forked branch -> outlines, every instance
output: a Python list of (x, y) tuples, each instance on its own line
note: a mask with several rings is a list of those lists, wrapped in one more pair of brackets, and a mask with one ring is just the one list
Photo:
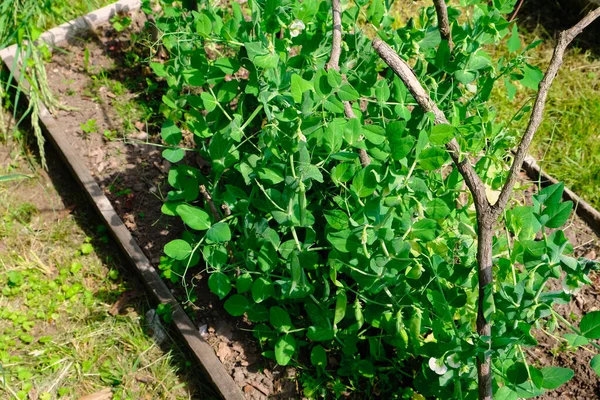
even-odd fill
[[(432, 112), (435, 118), (434, 124), (450, 124), (443, 112), (430, 97), (422, 86), (411, 68), (393, 49), (379, 38), (375, 38), (371, 44), (381, 58), (385, 61), (400, 78), (409, 90), (421, 108), (426, 112)], [(486, 196), (484, 184), (473, 168), (468, 159), (462, 152), (459, 143), (453, 138), (446, 146), (448, 152), (464, 179), (474, 198), (476, 206), (481, 208), (481, 211), (487, 212), (490, 206)]]
[[(469, 162), (467, 157), (461, 154), (461, 149), (455, 138), (445, 146), (473, 195), (477, 214), (478, 230), (478, 242), (477, 257), (479, 296), (477, 323), (477, 331), (480, 337), (491, 338), (491, 324), (484, 315), (483, 300), (493, 280), (492, 265), (493, 225), (506, 206), (511, 195), (518, 175), (534, 135), (541, 124), (546, 98), (551, 85), (562, 63), (565, 50), (575, 37), (600, 16), (600, 8), (591, 12), (572, 28), (561, 33), (549, 66), (541, 82), (529, 123), (518, 147), (505, 184), (497, 201), (492, 207), (487, 199), (484, 184)], [(435, 117), (435, 124), (447, 124), (448, 122), (444, 114), (426, 92), (410, 67), (394, 50), (379, 38), (375, 38), (372, 43), (373, 47), (381, 57), (403, 81), (417, 102), (424, 111), (433, 113)], [(492, 400), (491, 356), (487, 353), (478, 358), (478, 383), (480, 400)], [(434, 0), (437, 8), (438, 4), (445, 6), (442, 0)], [(442, 20), (440, 10), (437, 17)]]

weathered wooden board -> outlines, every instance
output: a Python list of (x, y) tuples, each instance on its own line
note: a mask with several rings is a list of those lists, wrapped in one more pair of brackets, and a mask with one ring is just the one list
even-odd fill
[[(112, 205), (89, 171), (80, 155), (73, 148), (60, 125), (60, 121), (54, 118), (45, 106), (41, 104), (40, 121), (50, 142), (54, 145), (76, 179), (81, 185), (97, 210), (106, 223), (113, 236), (138, 273), (147, 289), (159, 303), (170, 304), (173, 311), (173, 320), (176, 328), (203, 369), (206, 375), (214, 384), (218, 392), (224, 399), (240, 400), (245, 398), (208, 343), (201, 337), (198, 330), (186, 314), (151, 264), (114, 209)], [(43, 34), (41, 38), (56, 48), (69, 43), (70, 38), (106, 23), (115, 13), (137, 10), (140, 6), (140, 0), (123, 0), (108, 6), (53, 29)], [(20, 76), (20, 64), (15, 61), (17, 46), (12, 46), (0, 51), (0, 56), (8, 68), (12, 70), (16, 81)]]

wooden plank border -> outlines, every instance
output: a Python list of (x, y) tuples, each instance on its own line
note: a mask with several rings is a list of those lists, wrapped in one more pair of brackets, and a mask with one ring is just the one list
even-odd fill
[[(176, 329), (200, 364), (209, 380), (213, 383), (219, 394), (226, 400), (241, 400), (245, 398), (236, 384), (216, 355), (213, 349), (200, 335), (198, 330), (153, 267), (91, 174), (84, 161), (71, 145), (58, 120), (53, 117), (44, 104), (40, 104), (40, 121), (47, 136), (84, 190), (98, 212), (109, 228), (111, 233), (141, 278), (145, 286), (158, 303), (171, 305), (173, 319)], [(64, 46), (74, 37), (108, 22), (111, 17), (120, 12), (134, 11), (140, 8), (140, 0), (123, 0), (55, 28), (43, 34), (40, 39), (55, 47)], [(16, 61), (18, 47), (14, 45), (0, 51), (0, 57), (13, 74), (17, 82), (20, 77), (20, 63)]]

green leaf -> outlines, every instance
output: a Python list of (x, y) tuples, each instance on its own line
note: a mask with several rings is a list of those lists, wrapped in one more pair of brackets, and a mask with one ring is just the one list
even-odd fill
[(178, 215), (182, 218), (183, 222), (191, 228), (197, 230), (205, 230), (209, 229), (211, 225), (209, 216), (207, 212), (200, 208), (186, 204), (181, 204), (176, 207), (176, 211)]
[(427, 203), (425, 212), (429, 217), (437, 220), (445, 217), (450, 214), (451, 210), (449, 206), (442, 200), (437, 198)]
[(344, 112), (343, 104), (342, 103), (339, 99), (334, 96), (336, 95), (330, 95), (330, 96), (326, 98), (323, 104), (324, 108), (328, 111), (332, 112), (333, 113), (340, 114)]
[(378, 125), (365, 125), (362, 130), (363, 134), (368, 141), (375, 145), (379, 145), (383, 143), (386, 139), (385, 132), (385, 128)]
[(507, 95), (508, 99), (512, 101), (513, 100), (515, 96), (517, 91), (517, 87), (507, 78), (506, 77), (503, 81), (505, 85), (507, 91)]
[(211, 291), (218, 296), (221, 300), (228, 295), (232, 287), (228, 276), (220, 272), (212, 272), (208, 280), (208, 285)]
[(277, 265), (279, 260), (278, 259), (277, 253), (272, 243), (267, 242), (262, 245), (257, 258), (258, 263), (259, 267), (262, 271), (267, 272), (273, 270)]
[(228, 224), (223, 222), (218, 222), (210, 227), (206, 233), (206, 238), (212, 241), (217, 243), (226, 242), (231, 240), (231, 232)]
[(255, 57), (253, 61), (256, 67), (266, 69), (272, 68), (276, 68), (278, 66), (279, 60), (279, 56), (276, 54), (268, 54), (264, 55), (260, 55)]
[(517, 25), (515, 22), (513, 25), (512, 32), (511, 36), (508, 42), (508, 49), (510, 53), (518, 51), (521, 47), (521, 42), (519, 38), (518, 29)]
[(367, 378), (373, 378), (375, 375), (375, 368), (372, 363), (368, 360), (360, 360), (358, 363), (357, 367), (360, 374)]
[(427, 171), (434, 170), (438, 169), (443, 166), (446, 161), (448, 157), (446, 150), (438, 147), (431, 147), (423, 150), (420, 154), (418, 162), (421, 167), (422, 168)]
[(360, 96), (357, 90), (352, 86), (348, 83), (343, 83), (345, 84), (342, 84), (337, 94), (341, 101), (354, 101), (359, 100)]
[(374, 192), (377, 187), (377, 181), (376, 177), (372, 168), (367, 167), (362, 169), (357, 173), (352, 182), (351, 187), (356, 194), (361, 198), (369, 196), (374, 193)]
[(238, 61), (232, 58), (223, 57), (215, 60), (213, 66), (220, 69), (224, 74), (232, 75), (240, 69), (240, 65)]
[(322, 327), (310, 326), (307, 333), (307, 338), (313, 341), (328, 341), (334, 339), (335, 333), (332, 327)]
[(342, 82), (342, 77), (340, 73), (331, 67), (327, 72), (327, 80), (329, 85), (334, 89), (340, 86)]
[(392, 158), (395, 160), (401, 160), (409, 155), (414, 146), (416, 141), (414, 137), (410, 136), (402, 137), (394, 136), (391, 138), (389, 138), (390, 145)]
[(250, 273), (246, 272), (238, 277), (236, 281), (236, 289), (238, 293), (244, 293), (251, 289), (253, 282), (252, 275), (251, 277)]
[(573, 207), (573, 201), (568, 201), (557, 204), (554, 204), (547, 207), (539, 218), (539, 222), (543, 225), (549, 228), (559, 228), (563, 226), (569, 218)]
[(197, 33), (198, 33), (202, 36), (207, 37), (211, 35), (212, 29), (212, 23), (210, 19), (206, 14), (202, 13), (193, 13), (195, 22), (194, 25)]
[(431, 241), (435, 239), (437, 235), (436, 231), (438, 227), (438, 223), (434, 220), (425, 218), (418, 221), (412, 226), (411, 231), (411, 236), (416, 239), (419, 239), (425, 241)]
[(252, 285), (251, 292), (253, 300), (257, 303), (260, 303), (269, 298), (275, 295), (273, 284), (269, 280), (263, 277), (259, 277)]
[(478, 54), (472, 54), (469, 59), (469, 60), (466, 65), (466, 70), (473, 71), (478, 71), (478, 70), (486, 68), (491, 65), (491, 62), (489, 58), (485, 56)]
[(563, 335), (564, 338), (570, 346), (577, 347), (584, 346), (588, 344), (589, 340), (586, 338), (577, 334), (572, 333), (568, 333)]
[(312, 82), (306, 80), (294, 73), (291, 78), (291, 88), (290, 88), (292, 96), (295, 102), (299, 104), (302, 102), (302, 97), (303, 93), (310, 90), (314, 90)]
[(429, 135), (429, 139), (432, 144), (437, 145), (443, 145), (447, 143), (455, 136), (456, 132), (456, 128), (450, 125), (446, 124), (438, 124), (433, 127)]
[(581, 320), (579, 327), (582, 335), (589, 339), (600, 339), (600, 311), (594, 311), (585, 315)]
[(262, 168), (258, 170), (258, 175), (260, 180), (270, 185), (275, 185), (280, 183), (284, 181), (285, 177), (283, 171), (277, 168)]
[(327, 221), (330, 227), (336, 230), (343, 230), (348, 228), (349, 224), (349, 218), (347, 214), (341, 210), (337, 209), (333, 209), (331, 210), (324, 210), (323, 214)]
[(173, 145), (178, 145), (182, 138), (182, 134), (179, 128), (175, 125), (173, 121), (167, 120), (162, 124), (161, 135), (162, 139), (168, 144)]
[(568, 368), (555, 367), (551, 366), (542, 368), (541, 371), (543, 376), (542, 387), (546, 389), (551, 390), (555, 389), (559, 387), (570, 380), (574, 375), (574, 371)]
[(460, 71), (456, 71), (455, 74), (456, 79), (461, 83), (465, 85), (470, 83), (476, 79), (477, 75), (475, 72), (466, 70), (462, 70)]
[[(362, 128), (360, 122), (357, 118), (353, 118), (348, 120), (342, 119), (346, 123), (339, 126), (343, 126), (343, 136), (346, 141), (349, 145), (354, 146), (358, 144), (360, 140), (360, 137), (362, 132)], [(334, 122), (340, 119), (334, 119), (333, 123)]]
[(526, 64), (523, 71), (524, 78), (520, 81), (522, 85), (526, 87), (534, 90), (538, 89), (539, 84), (543, 77), (543, 72), (539, 68)]
[(176, 239), (164, 245), (164, 251), (166, 255), (174, 259), (179, 260), (185, 260), (191, 254), (192, 250), (191, 245), (187, 242), (181, 239)]
[(590, 367), (594, 370), (596, 374), (600, 376), (600, 353), (599, 355), (595, 355), (591, 360), (590, 363)]
[(150, 66), (154, 73), (159, 77), (166, 77), (167, 73), (165, 65), (161, 63), (154, 62), (150, 62)]
[(296, 349), (296, 341), (293, 335), (287, 334), (278, 339), (275, 345), (274, 351), (275, 353), (275, 358), (278, 364), (283, 366), (288, 365), (295, 353)]
[(175, 148), (177, 149), (167, 149), (163, 150), (162, 155), (166, 160), (172, 163), (176, 163), (180, 161), (184, 158), (185, 154), (184, 150), (180, 148)]
[(512, 390), (507, 386), (502, 386), (504, 387), (499, 388), (497, 392), (495, 393), (494, 394), (494, 399), (499, 400), (518, 400), (518, 396), (517, 393)]
[(316, 367), (325, 367), (327, 364), (327, 355), (325, 350), (321, 345), (317, 345), (313, 347), (313, 348), (310, 355), (311, 364)]
[(275, 328), (283, 332), (287, 332), (292, 328), (292, 324), (291, 319), (287, 311), (280, 307), (276, 306), (272, 306), (269, 311), (269, 316), (270, 314), (269, 320), (271, 324)]
[(225, 301), (224, 306), (225, 310), (233, 316), (237, 317), (243, 315), (246, 311), (248, 307), (248, 301), (246, 297), (242, 295), (238, 294), (234, 294)]
[(352, 231), (348, 229), (342, 231), (329, 233), (327, 236), (327, 240), (333, 245), (335, 249), (343, 253), (347, 253), (352, 251), (359, 247), (361, 243), (358, 237), (352, 233)]
[(205, 73), (197, 69), (190, 69), (182, 71), (183, 78), (189, 85), (197, 87), (202, 87), (206, 83), (205, 78)]
[[(560, 182), (555, 184), (548, 186), (544, 188), (538, 193), (534, 197), (535, 202), (545, 205), (545, 206), (556, 205), (560, 203), (564, 190), (564, 182)], [(536, 210), (539, 211), (539, 209)]]
[(484, 316), (488, 321), (490, 317), (495, 311), (495, 305), (493, 293), (493, 285), (489, 284), (484, 287), (483, 309)]
[(370, 22), (377, 27), (379, 26), (384, 15), (385, 11), (384, 0), (371, 0), (371, 4), (369, 6), (367, 10), (367, 17)]
[(200, 96), (203, 102), (204, 107), (206, 111), (211, 112), (217, 107), (218, 103), (216, 99), (210, 93), (206, 92), (201, 92)]
[(12, 270), (7, 272), (7, 275), (9, 286), (19, 286), (23, 284), (24, 280), (23, 275), (20, 271), (16, 271)]

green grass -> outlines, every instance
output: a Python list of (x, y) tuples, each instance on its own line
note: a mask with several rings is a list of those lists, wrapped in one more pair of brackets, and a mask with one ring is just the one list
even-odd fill
[[(549, 93), (543, 121), (533, 142), (530, 154), (536, 158), (543, 169), (573, 190), (596, 208), (600, 208), (600, 192), (596, 189), (600, 182), (600, 61), (589, 52), (584, 52), (575, 47), (567, 51), (563, 65)], [(545, 71), (552, 54), (554, 42), (540, 26), (532, 32), (522, 33), (522, 41), (527, 44), (542, 38), (544, 43), (529, 53), (529, 62)], [(514, 101), (510, 102), (501, 83), (493, 98), (500, 119), (509, 120), (515, 111), (526, 102), (531, 102), (535, 93), (523, 88), (519, 91)], [(521, 132), (526, 128), (527, 117), (514, 124)]]
[[(131, 285), (121, 276), (126, 272), (119, 269), (121, 262), (109, 254), (115, 244), (108, 241), (105, 229), (92, 223), (83, 216), (65, 210), (61, 200), (47, 176), (39, 171), (26, 170), (22, 162), (14, 161), (10, 166), (0, 166), (0, 177), (23, 172), (34, 178), (0, 182), (0, 399), (28, 399), (35, 394), (41, 400), (60, 398), (76, 398), (105, 389), (111, 391), (114, 399), (174, 399), (211, 398), (208, 394), (187, 382), (199, 381), (199, 377), (189, 377), (196, 368), (187, 362), (179, 348), (168, 340), (165, 352), (152, 339), (145, 320), (145, 313), (151, 306), (142, 292), (115, 317), (108, 312), (112, 306)], [(66, 188), (75, 192), (78, 188)]]

